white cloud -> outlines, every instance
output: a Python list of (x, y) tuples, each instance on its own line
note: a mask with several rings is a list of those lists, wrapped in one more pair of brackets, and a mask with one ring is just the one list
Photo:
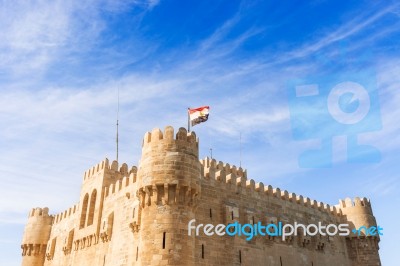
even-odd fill
[(99, 36), (106, 26), (106, 22), (102, 16), (102, 12), (120, 13), (130, 9), (134, 6), (142, 7), (145, 12), (155, 7), (160, 1), (113, 1), (105, 0), (99, 1), (93, 0), (71, 1), (0, 1), (0, 24), (3, 28), (0, 32), (0, 74), (18, 79), (22, 77), (37, 78), (47, 71), (52, 63), (60, 59), (70, 61), (77, 54), (81, 56), (84, 51), (90, 51), (96, 44)]

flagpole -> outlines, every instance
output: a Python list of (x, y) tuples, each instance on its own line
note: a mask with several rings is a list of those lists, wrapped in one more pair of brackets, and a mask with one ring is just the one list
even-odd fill
[(240, 162), (239, 167), (241, 167), (242, 159), (242, 135), (240, 131)]
[(188, 134), (190, 131), (190, 117), (189, 113), (190, 107), (188, 107), (188, 113), (187, 111), (188, 119)]
[(118, 163), (118, 155), (119, 151), (118, 149), (119, 141), (118, 134), (119, 136), (118, 132), (119, 122), (119, 87), (118, 85), (117, 97), (118, 101), (117, 106), (117, 115), (116, 132), (116, 160)]

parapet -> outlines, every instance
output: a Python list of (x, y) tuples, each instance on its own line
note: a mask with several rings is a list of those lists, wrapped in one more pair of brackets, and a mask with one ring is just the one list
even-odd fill
[(62, 212), (55, 215), (54, 216), (53, 224), (56, 224), (67, 218), (71, 217), (72, 216), (79, 210), (79, 203), (75, 205)]
[[(117, 180), (115, 183), (111, 183), (109, 186), (105, 187), (105, 198), (107, 198), (110, 196), (114, 195), (114, 194), (119, 192), (136, 184), (136, 171), (135, 173), (134, 179), (133, 176), (128, 177), (126, 176), (125, 176), (121, 179)], [(131, 196), (130, 193), (125, 194), (128, 198)], [(135, 169), (136, 170), (136, 166)]]
[(171, 126), (167, 126), (163, 132), (158, 128), (153, 129), (152, 132), (146, 132), (143, 139), (142, 148), (145, 149), (146, 147), (153, 146), (153, 147), (158, 145), (162, 142), (166, 143), (175, 143), (178, 149), (184, 148), (188, 148), (192, 149), (198, 153), (198, 145), (199, 143), (197, 138), (195, 132), (187, 132), (186, 128), (181, 127), (176, 134), (174, 139), (174, 128)]
[(221, 188), (228, 189), (241, 190), (241, 193), (251, 193), (255, 198), (271, 197), (275, 198), (313, 209), (330, 214), (330, 215), (341, 216), (341, 211), (337, 207), (310, 199), (310, 198), (301, 196), (294, 193), (290, 193), (286, 190), (283, 191), (279, 188), (274, 188), (270, 185), (265, 185), (261, 182), (255, 182), (253, 179), (247, 180), (247, 171), (239, 167), (229, 165), (228, 163), (218, 162), (214, 159), (206, 158), (200, 161), (202, 168), (202, 175), (206, 182), (217, 182), (221, 184)]
[(42, 208), (36, 207), (38, 208), (33, 208), (29, 213), (28, 218), (34, 217), (38, 217), (40, 216), (45, 217), (49, 217), (49, 209), (48, 207)]
[(364, 197), (360, 199), (361, 198), (357, 197), (354, 200), (354, 202), (352, 199), (348, 198), (339, 201), (340, 207), (341, 208), (358, 207), (364, 207), (371, 208), (371, 205), (370, 200)]
[(211, 159), (207, 156), (206, 158), (200, 161), (200, 162), (203, 167), (204, 172), (204, 176), (208, 178), (212, 177), (226, 180), (226, 177), (232, 179), (232, 177), (238, 177), (242, 179), (240, 180), (246, 181), (247, 179), (247, 171), (243, 169), (240, 167), (238, 168), (234, 165), (231, 166), (230, 164), (221, 162), (220, 160), (217, 164), (217, 161), (215, 159)]
[(84, 180), (88, 179), (101, 171), (103, 171), (106, 169), (110, 169), (109, 161), (106, 157), (106, 159), (102, 161), (96, 165), (92, 167), (86, 171), (85, 170), (84, 176)]
[(85, 181), (93, 177), (97, 174), (101, 172), (111, 172), (109, 171), (117, 172), (121, 174), (121, 176), (133, 176), (136, 180), (137, 167), (133, 165), (129, 171), (129, 166), (125, 163), (121, 163), (123, 164), (119, 167), (119, 163), (115, 160), (110, 164), (108, 159), (106, 158), (100, 162), (86, 171), (85, 172), (83, 177)]

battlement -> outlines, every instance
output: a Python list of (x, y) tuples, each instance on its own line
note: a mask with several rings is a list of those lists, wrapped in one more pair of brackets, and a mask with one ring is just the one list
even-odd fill
[(71, 215), (75, 214), (79, 209), (79, 204), (77, 204), (73, 206), (62, 212), (55, 215), (54, 217), (53, 224), (56, 224), (67, 218), (71, 217)]
[(146, 132), (144, 136), (142, 146), (143, 148), (150, 145), (156, 145), (162, 141), (171, 142), (175, 142), (180, 144), (198, 149), (198, 139), (193, 131), (188, 133), (186, 129), (182, 127), (179, 129), (174, 138), (174, 128), (171, 126), (166, 126), (164, 132), (164, 134), (159, 128), (155, 128), (150, 132)]
[(362, 207), (371, 208), (371, 205), (370, 200), (364, 197), (360, 199), (359, 197), (355, 197), (353, 202), (353, 199), (347, 198), (343, 200), (340, 200), (340, 208), (345, 208), (358, 207)]
[(235, 165), (230, 166), (228, 163), (218, 162), (214, 159), (206, 158), (200, 161), (203, 169), (203, 175), (206, 181), (217, 182), (225, 187), (225, 189), (241, 189), (241, 193), (251, 193), (255, 198), (266, 197), (272, 197), (276, 198), (310, 208), (319, 210), (328, 213), (332, 215), (341, 216), (341, 210), (335, 206), (331, 206), (322, 202), (317, 201), (301, 195), (297, 195), (294, 193), (290, 193), (286, 190), (283, 191), (279, 188), (274, 188), (270, 185), (266, 186), (261, 182), (255, 182), (253, 179), (247, 180), (247, 171), (242, 169), (241, 167), (237, 168)]
[(84, 173), (84, 180), (88, 179), (101, 171), (103, 171), (106, 169), (110, 169), (109, 162), (109, 161), (106, 157), (106, 159), (102, 161), (94, 166), (90, 168), (86, 171)]
[(111, 184), (107, 187), (105, 187), (105, 198), (107, 198), (117, 193), (122, 190), (131, 186), (132, 185), (136, 184), (136, 174), (133, 179), (133, 175), (129, 177), (125, 176), (121, 179)]
[(42, 208), (36, 207), (38, 208), (33, 208), (29, 213), (28, 218), (33, 217), (40, 217), (38, 216), (46, 217), (50, 217), (49, 213), (48, 215), (49, 209), (50, 208), (44, 207), (46, 208)]
[(84, 173), (84, 181), (85, 181), (93, 177), (97, 174), (101, 172), (117, 172), (121, 174), (121, 176), (128, 176), (132, 175), (132, 174), (136, 176), (137, 171), (137, 167), (135, 166), (131, 166), (133, 167), (129, 170), (128, 166), (125, 162), (119, 167), (118, 161), (114, 160), (111, 164), (110, 166), (109, 161), (106, 157), (105, 159), (94, 166), (90, 168), (86, 171)]
[(247, 172), (246, 170), (241, 168), (241, 167), (238, 168), (234, 165), (231, 166), (230, 164), (221, 162), (220, 160), (217, 164), (217, 161), (215, 159), (211, 159), (207, 156), (206, 158), (200, 161), (200, 162), (204, 169), (204, 175), (208, 178), (210, 177), (210, 173), (212, 173), (211, 175), (215, 174), (221, 178), (224, 178), (221, 176), (225, 175), (225, 177), (231, 175), (243, 178), (243, 180), (247, 180)]

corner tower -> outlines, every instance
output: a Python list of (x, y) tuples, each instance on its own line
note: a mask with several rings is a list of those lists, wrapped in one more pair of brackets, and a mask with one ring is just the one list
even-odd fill
[(370, 201), (366, 198), (359, 199), (357, 196), (353, 201), (349, 198), (340, 201), (340, 208), (346, 220), (350, 226), (350, 230), (359, 230), (359, 232), (355, 231), (346, 239), (348, 252), (353, 266), (380, 266), (379, 248), (378, 244), (380, 240), (378, 231), (375, 231), (376, 235), (369, 235), (365, 229), (377, 226), (376, 220), (373, 214)]
[(28, 221), (25, 227), (21, 248), (22, 248), (22, 266), (42, 266), (44, 263), (46, 251), (47, 242), (48, 242), (52, 226), (53, 217), (48, 215), (49, 208), (37, 208), (32, 210), (29, 214)]
[(140, 208), (141, 222), (139, 231), (142, 250), (138, 250), (139, 258), (142, 265), (192, 265), (194, 260), (194, 238), (188, 237), (187, 225), (190, 220), (194, 218), (194, 212), (201, 187), (200, 183), (201, 167), (198, 157), (198, 140), (194, 132), (188, 133), (185, 128), (180, 128), (174, 137), (174, 128), (167, 126), (163, 134), (160, 129), (154, 129), (151, 133), (147, 132), (144, 137), (141, 158), (138, 171), (138, 195), (140, 202)]

